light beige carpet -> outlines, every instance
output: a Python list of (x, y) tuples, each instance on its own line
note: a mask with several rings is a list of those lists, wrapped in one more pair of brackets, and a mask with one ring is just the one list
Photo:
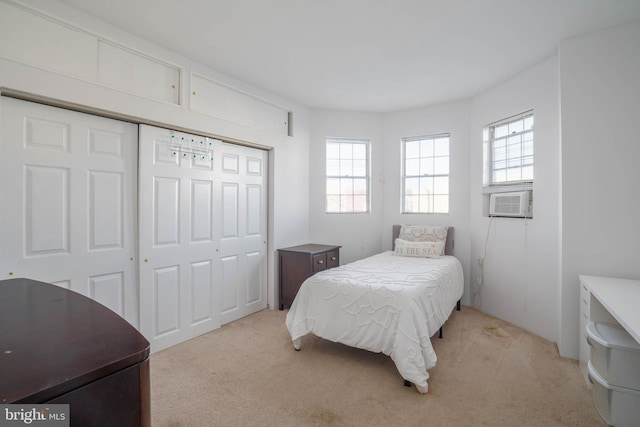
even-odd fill
[(218, 330), (152, 355), (151, 360), (151, 405), (153, 426), (532, 426), (601, 426), (606, 425), (594, 409), (589, 391), (575, 361), (561, 358), (554, 344), (507, 323), (464, 306), (460, 312), (455, 311), (445, 326), (443, 339), (431, 338), (438, 357), (437, 366), (430, 370), (429, 393), (420, 395), (414, 387), (406, 388), (389, 356), (352, 348), (310, 336), (304, 337), (302, 351), (294, 352), (285, 323), (285, 311), (263, 311), (227, 325)]

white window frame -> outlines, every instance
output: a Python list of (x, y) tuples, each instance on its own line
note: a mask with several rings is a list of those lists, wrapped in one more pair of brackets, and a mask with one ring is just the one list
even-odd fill
[[(487, 194), (501, 192), (533, 190), (535, 157), (534, 114), (533, 109), (525, 112), (487, 125), (483, 130), (483, 156), (484, 160), (483, 193)], [(496, 174), (503, 174), (505, 179), (496, 179)], [(509, 146), (514, 147), (513, 153), (509, 156)], [(500, 150), (504, 148), (503, 152), (498, 154), (496, 150)], [(515, 140), (509, 145), (509, 139)], [(495, 147), (499, 143), (504, 147)], [(509, 173), (512, 177), (508, 178)]]
[[(370, 212), (370, 140), (364, 139), (336, 138), (326, 138), (325, 145), (325, 213), (330, 214), (358, 214)], [(330, 144), (338, 147), (338, 153), (330, 149)], [(357, 152), (354, 157), (354, 150), (357, 146)]]
[[(401, 214), (448, 214), (450, 210), (450, 133), (436, 134), (402, 138), (402, 149)], [(407, 144), (411, 144), (415, 147), (416, 142), (420, 146), (417, 155), (414, 148), (408, 153)], [(416, 187), (416, 183), (418, 188), (418, 194), (406, 194)], [(442, 144), (446, 137), (446, 151)], [(411, 205), (418, 203), (418, 208), (414, 209)]]

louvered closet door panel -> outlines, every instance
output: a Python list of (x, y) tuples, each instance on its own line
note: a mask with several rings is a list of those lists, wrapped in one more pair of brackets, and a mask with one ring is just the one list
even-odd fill
[(218, 226), (220, 219), (214, 203), (218, 177), (215, 169), (216, 141), (194, 135), (149, 126), (140, 125), (140, 257), (141, 331), (151, 343), (154, 352), (220, 327), (220, 287), (215, 278), (219, 255), (218, 247), (219, 237)]
[(4, 184), (0, 188), (2, 211), (0, 218), (0, 271), (3, 278), (24, 277), (56, 284), (93, 298), (122, 316), (134, 326), (138, 326), (138, 293), (135, 273), (137, 125), (19, 100), (2, 97), (0, 101), (0, 178)]

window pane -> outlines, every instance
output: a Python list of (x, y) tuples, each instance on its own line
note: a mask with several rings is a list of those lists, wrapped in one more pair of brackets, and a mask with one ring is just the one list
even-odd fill
[(352, 160), (345, 160), (341, 159), (340, 162), (340, 169), (339, 176), (353, 176), (353, 165)]
[(434, 164), (433, 159), (434, 158), (431, 157), (427, 158), (421, 158), (420, 161), (420, 175), (433, 175), (434, 173)]
[(523, 156), (530, 156), (532, 159), (533, 157), (533, 144), (531, 143), (532, 144), (527, 143), (523, 148)]
[(405, 194), (408, 195), (414, 195), (419, 194), (419, 178), (408, 178), (406, 179), (405, 180)]
[(418, 159), (407, 159), (406, 161), (405, 174), (407, 176), (419, 176), (420, 174), (420, 160)]
[(420, 142), (418, 141), (408, 141), (406, 142), (405, 143), (405, 158), (410, 159), (414, 158), (418, 158), (420, 155)]
[(343, 159), (351, 159), (353, 150), (352, 149), (352, 144), (350, 143), (341, 143), (340, 146), (340, 158)]
[(366, 162), (367, 157), (366, 146), (367, 145), (360, 143), (353, 145), (353, 158), (356, 159), (365, 160)]
[(533, 127), (534, 119), (532, 115), (527, 117), (524, 120), (524, 128), (527, 130), (533, 129)]
[(522, 154), (521, 149), (521, 145), (519, 143), (515, 144), (508, 145), (507, 150), (507, 157), (513, 159), (511, 158), (520, 157)]
[(509, 168), (511, 169), (507, 169), (507, 173), (506, 180), (509, 181), (520, 181), (521, 179), (521, 169), (519, 168)]
[(507, 162), (507, 167), (512, 168), (516, 167), (521, 166), (521, 159), (519, 156), (518, 158), (510, 159)]
[(406, 196), (405, 197), (405, 201), (404, 210), (405, 212), (414, 213), (419, 212), (419, 196), (417, 195), (410, 195)]
[(353, 163), (353, 176), (359, 176), (357, 177), (367, 176), (366, 164), (366, 160), (354, 160)]
[(337, 176), (341, 173), (340, 172), (339, 160), (331, 159), (327, 159), (327, 170), (326, 172), (327, 176)]
[(420, 178), (420, 194), (433, 194), (434, 178)]
[(353, 198), (351, 195), (347, 196), (344, 195), (340, 196), (340, 212), (352, 212), (353, 210)]
[(449, 193), (449, 178), (447, 177), (438, 177), (434, 178), (434, 194), (436, 194), (445, 195)]
[(522, 179), (525, 180), (532, 181), (534, 178), (533, 170), (533, 166), (526, 166), (522, 168)]
[(437, 156), (448, 156), (449, 154), (449, 138), (439, 138), (435, 140), (434, 155)]
[(327, 143), (326, 151), (327, 159), (338, 159), (339, 157), (340, 149), (340, 145), (336, 143)]
[(367, 212), (367, 200), (366, 195), (357, 195), (353, 197), (353, 211), (356, 212)]
[(367, 180), (365, 179), (354, 179), (353, 182), (353, 193), (359, 195), (366, 195), (367, 193)]
[(493, 160), (496, 161), (504, 160), (506, 157), (506, 149), (504, 146), (494, 150), (494, 153)]
[(507, 135), (508, 133), (508, 124), (503, 124), (505, 125), (497, 126), (495, 127), (494, 136), (494, 138), (501, 138)]
[(435, 195), (433, 198), (433, 202), (434, 206), (433, 208), (434, 212), (441, 213), (447, 213), (449, 210), (449, 196), (447, 195)]
[(429, 140), (422, 140), (421, 143), (421, 149), (420, 154), (422, 157), (429, 156), (433, 156), (434, 152), (434, 144), (432, 139), (427, 139)]
[(518, 120), (509, 124), (509, 133), (519, 133), (523, 131), (523, 120)]
[(522, 140), (522, 135), (514, 135), (516, 136), (511, 136), (508, 138), (507, 139), (507, 144), (508, 146), (517, 145), (519, 146), (521, 144)]
[(419, 208), (418, 212), (433, 212), (433, 196), (429, 195), (422, 195), (420, 196), (419, 197)]
[(344, 195), (352, 195), (353, 193), (353, 183), (352, 179), (348, 178), (343, 178), (341, 179), (340, 180), (340, 193)]
[(327, 180), (326, 187), (327, 185), (326, 191), (327, 195), (332, 195), (339, 194), (340, 192), (340, 179), (334, 178), (328, 178)]
[(448, 175), (449, 173), (449, 157), (437, 157), (435, 158), (434, 159), (434, 174), (437, 175)]
[(327, 204), (326, 208), (327, 212), (340, 212), (340, 196), (336, 195), (328, 195), (327, 198)]

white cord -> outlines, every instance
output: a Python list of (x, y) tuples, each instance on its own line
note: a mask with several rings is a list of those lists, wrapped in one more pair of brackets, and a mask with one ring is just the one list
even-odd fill
[(483, 256), (479, 260), (480, 273), (477, 279), (477, 286), (474, 293), (473, 297), (473, 305), (475, 309), (480, 309), (482, 303), (481, 296), (481, 292), (483, 284), (484, 278), (484, 264), (486, 260), (487, 247), (492, 220), (493, 216), (489, 216), (489, 220), (484, 244), (484, 251)]

